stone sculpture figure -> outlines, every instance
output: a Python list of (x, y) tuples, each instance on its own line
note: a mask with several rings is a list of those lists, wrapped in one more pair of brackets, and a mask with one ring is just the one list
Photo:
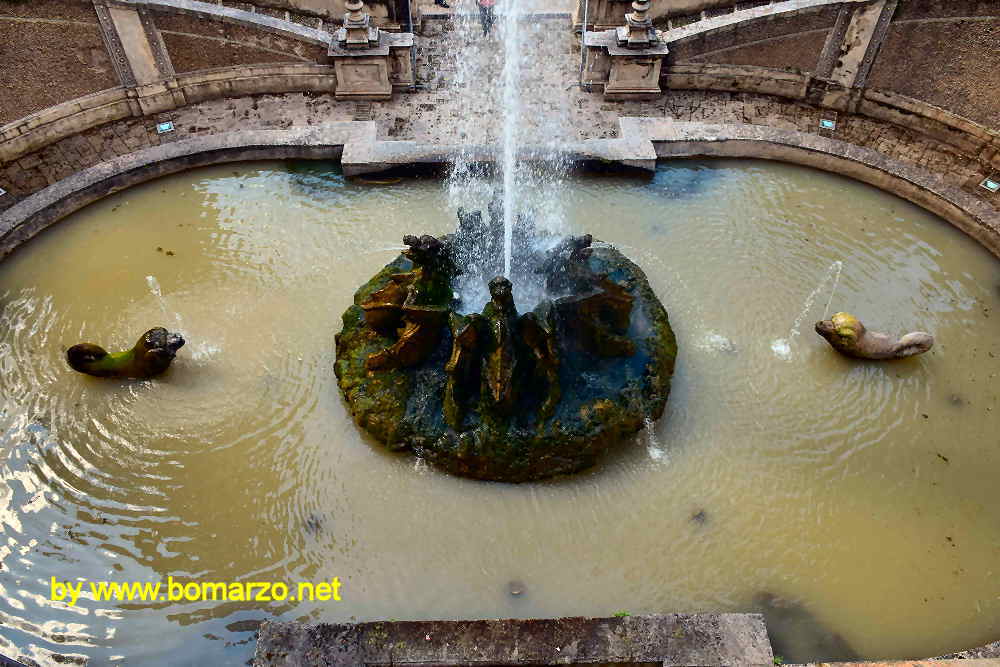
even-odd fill
[(443, 409), (446, 423), (454, 430), (460, 430), (464, 416), (466, 404), (474, 397), (478, 398), (480, 389), (479, 376), (480, 355), (484, 324), (483, 316), (476, 314), (464, 316), (452, 313), (450, 317), (450, 327), (452, 334), (452, 352), (444, 368), (449, 377), (446, 385)]
[(482, 316), (484, 320), (487, 334), (484, 346), (483, 371), (483, 387), (487, 405), (490, 410), (502, 415), (509, 415), (513, 409), (516, 398), (515, 385), (513, 381), (516, 366), (515, 335), (517, 331), (517, 312), (514, 302), (511, 283), (506, 277), (497, 277), (490, 281), (489, 288), (491, 299), (484, 308)]
[(394, 344), (367, 357), (366, 368), (371, 371), (414, 366), (425, 360), (438, 343), (449, 312), (448, 305), (452, 299), (450, 282), (454, 269), (448, 247), (433, 236), (418, 237), (410, 235), (403, 238), (408, 248), (403, 253), (416, 267), (409, 273), (393, 275), (386, 287), (376, 292), (361, 305), (367, 323), (384, 335), (391, 335), (393, 328), (398, 338)]
[[(530, 216), (519, 214), (512, 239), (518, 248), (510, 270), (517, 280), (534, 281), (531, 298), (538, 298), (531, 311), (519, 316), (510, 279), (499, 275), (488, 282), (489, 299), (479, 313), (477, 281), (503, 270), (503, 200), (494, 197), (486, 225), (481, 212), (460, 211), (458, 233), (441, 238), (406, 236), (406, 250), (357, 291), (354, 304), (343, 315), (344, 328), (337, 335), (337, 380), (359, 425), (393, 450), (410, 449), (429, 462), (463, 476), (516, 483), (584, 469), (612, 445), (638, 432), (648, 420), (660, 417), (666, 402), (676, 355), (676, 342), (666, 313), (640, 268), (607, 243), (595, 248), (589, 235), (558, 240), (546, 237)], [(472, 284), (473, 288), (454, 293), (453, 288)]]
[(532, 379), (546, 388), (543, 393), (544, 398), (538, 410), (539, 418), (543, 421), (553, 415), (562, 397), (561, 386), (559, 378), (559, 368), (560, 364), (556, 326), (554, 319), (554, 309), (551, 302), (543, 302), (532, 312), (526, 314), (519, 320), (519, 332), (520, 340), (533, 363)]
[(157, 327), (145, 332), (131, 349), (116, 353), (109, 353), (99, 345), (88, 343), (77, 344), (68, 349), (66, 355), (69, 366), (78, 372), (98, 377), (141, 379), (148, 379), (161, 374), (166, 371), (185, 341), (181, 335), (168, 332), (165, 328)]
[(849, 313), (838, 312), (831, 319), (817, 322), (815, 326), (816, 332), (830, 343), (833, 348), (847, 356), (860, 359), (873, 360), (899, 359), (921, 354), (930, 350), (934, 344), (934, 337), (929, 333), (917, 331), (906, 334), (898, 339), (888, 334), (868, 331), (858, 319)]

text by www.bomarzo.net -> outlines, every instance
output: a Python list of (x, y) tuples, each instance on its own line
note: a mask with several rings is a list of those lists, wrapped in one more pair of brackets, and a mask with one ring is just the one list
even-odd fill
[(50, 600), (63, 602), (74, 607), (81, 596), (97, 601), (134, 602), (144, 602), (255, 601), (259, 602), (286, 601), (341, 601), (341, 582), (339, 577), (319, 582), (219, 582), (175, 580), (172, 576), (168, 576), (166, 581), (148, 582), (85, 581), (59, 581), (53, 576), (50, 583)]

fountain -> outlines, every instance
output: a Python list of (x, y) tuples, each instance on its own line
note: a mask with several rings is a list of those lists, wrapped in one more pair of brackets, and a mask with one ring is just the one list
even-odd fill
[[(467, 36), (468, 45), (456, 67), (460, 81), (495, 77), (501, 92), (483, 97), (473, 85), (464, 94), (466, 112), (460, 115), (466, 140), (485, 149), (496, 168), (477, 168), (475, 154), (458, 152), (451, 179), (459, 220), (458, 231), (442, 238), (406, 236), (407, 250), (358, 290), (337, 339), (337, 378), (357, 423), (390, 449), (413, 451), (417, 456), (455, 474), (480, 479), (521, 482), (574, 472), (592, 465), (607, 448), (639, 431), (663, 414), (677, 347), (666, 313), (641, 270), (609, 244), (593, 244), (590, 236), (568, 237), (553, 231), (562, 226), (560, 180), (565, 167), (552, 143), (567, 133), (564, 126), (543, 128), (524, 103), (522, 86), (535, 57), (527, 51), (545, 43), (547, 36), (530, 34), (519, 0), (511, 0), (499, 6), (502, 49), (481, 46), (484, 40)], [(641, 47), (644, 39), (657, 39), (645, 12), (649, 3), (635, 3), (626, 38)], [(469, 194), (493, 190), (486, 212), (465, 210)], [(543, 183), (533, 211), (526, 204), (531, 183)], [(480, 122), (495, 117), (498, 125)]]
[[(3, 448), (2, 653), (15, 646), (37, 662), (246, 662), (261, 619), (471, 618), (702, 609), (712, 611), (762, 610), (783, 641), (781, 654), (798, 660), (935, 654), (994, 635), (1000, 587), (990, 572), (997, 534), (982, 508), (996, 505), (1000, 455), (994, 445), (996, 348), (984, 323), (1000, 306), (995, 259), (939, 219), (862, 185), (775, 163), (669, 163), (658, 169), (713, 183), (680, 195), (615, 175), (565, 177), (540, 138), (548, 130), (516, 88), (531, 56), (477, 35), (476, 46), (512, 70), (490, 106), (457, 122), (470, 128), (488, 117), (464, 161), (485, 154), (495, 167), (474, 166), (475, 179), (452, 178), (448, 193), (427, 178), (376, 189), (342, 177), (335, 165), (272, 162), (179, 173), (100, 201), (6, 258), (0, 271), (0, 438)], [(49, 599), (49, 579), (158, 581), (298, 581), (337, 576), (345, 581), (345, 604), (308, 600), (120, 603), (82, 595), (74, 608)], [(915, 319), (946, 342), (931, 354), (892, 366), (851, 362), (799, 328), (835, 291), (838, 304), (900, 330)], [(64, 345), (93, 339), (120, 350), (160, 318), (192, 339), (161, 380), (93, 382), (67, 371)], [(495, 35), (533, 49), (530, 24), (514, 3), (499, 3)], [(591, 473), (540, 485), (480, 484), (426, 472), (429, 465), (467, 477), (520, 482), (580, 470), (598, 461)], [(389, 59), (346, 44), (333, 44), (341, 69)], [(644, 53), (607, 40), (605, 52), (625, 69)], [(676, 348), (666, 311), (653, 292), (666, 302), (685, 353), (672, 378)], [(768, 343), (781, 337), (798, 363), (777, 363)], [(892, 600), (909, 613), (885, 616), (871, 600)], [(457, 231), (439, 212), (459, 208)], [(878, 550), (856, 549), (878, 534)], [(380, 50), (396, 38), (382, 30)], [(824, 278), (803, 308), (803, 294)]]
[[(343, 314), (343, 329), (337, 337), (336, 375), (357, 423), (392, 450), (408, 450), (453, 474), (486, 480), (522, 482), (578, 471), (593, 464), (604, 450), (644, 428), (664, 412), (677, 350), (667, 314), (640, 268), (607, 243), (594, 248), (591, 235), (550, 239), (522, 217), (514, 231), (502, 223), (503, 206), (495, 202), (487, 225), (481, 211), (459, 213), (459, 231), (444, 238), (405, 236), (408, 249), (356, 292), (354, 304)], [(509, 246), (516, 235), (517, 247), (531, 249), (517, 262), (544, 287), (544, 295), (530, 311), (519, 315), (511, 281), (499, 274), (489, 282), (490, 300), (480, 312), (470, 311), (470, 301), (454, 290), (463, 271), (479, 275), (501, 268), (469, 266), (467, 259), (497, 257), (496, 249)], [(509, 275), (510, 259), (505, 253), (504, 270)]]

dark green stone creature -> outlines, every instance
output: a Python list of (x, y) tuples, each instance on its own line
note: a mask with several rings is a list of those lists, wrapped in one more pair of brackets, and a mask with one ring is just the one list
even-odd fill
[(79, 372), (97, 377), (147, 379), (162, 374), (169, 367), (177, 352), (185, 343), (181, 335), (169, 332), (160, 326), (145, 332), (131, 349), (116, 353), (109, 353), (100, 346), (90, 343), (77, 344), (67, 350), (67, 361), (70, 367)]

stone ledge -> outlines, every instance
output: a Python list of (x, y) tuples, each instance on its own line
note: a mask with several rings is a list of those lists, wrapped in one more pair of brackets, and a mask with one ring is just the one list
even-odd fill
[(0, 128), (0, 164), (14, 161), (24, 155), (65, 138), (114, 121), (172, 110), (182, 106), (214, 98), (290, 92), (308, 92), (333, 93), (336, 87), (334, 67), (309, 63), (278, 64), (246, 65), (198, 71), (180, 75), (175, 78), (138, 89), (115, 88), (83, 97), (52, 107)]
[(983, 199), (950, 185), (927, 171), (895, 160), (881, 153), (820, 135), (757, 125), (728, 125), (693, 122), (679, 123), (668, 119), (646, 118), (621, 118), (621, 137), (632, 137), (632, 141), (640, 143), (644, 137), (655, 146), (657, 156), (661, 158), (688, 157), (742, 157), (771, 159), (809, 166), (851, 177), (902, 197), (944, 218), (978, 241), (1000, 258), (1000, 211)]
[(355, 142), (369, 143), (374, 135), (374, 123), (345, 121), (319, 126), (281, 130), (261, 130), (226, 133), (171, 142), (119, 157), (78, 172), (20, 201), (0, 214), (0, 259), (53, 223), (94, 201), (136, 184), (191, 168), (227, 162), (283, 158), (334, 159), (340, 158), (345, 148)]
[(255, 667), (307, 667), (311, 666), (350, 667), (394, 665), (448, 666), (565, 665), (608, 664), (641, 666), (692, 665), (773, 665), (773, 656), (761, 614), (672, 614), (615, 618), (580, 618), (505, 620), (383, 622), (307, 626), (296, 623), (265, 622), (261, 627), (254, 660)]

